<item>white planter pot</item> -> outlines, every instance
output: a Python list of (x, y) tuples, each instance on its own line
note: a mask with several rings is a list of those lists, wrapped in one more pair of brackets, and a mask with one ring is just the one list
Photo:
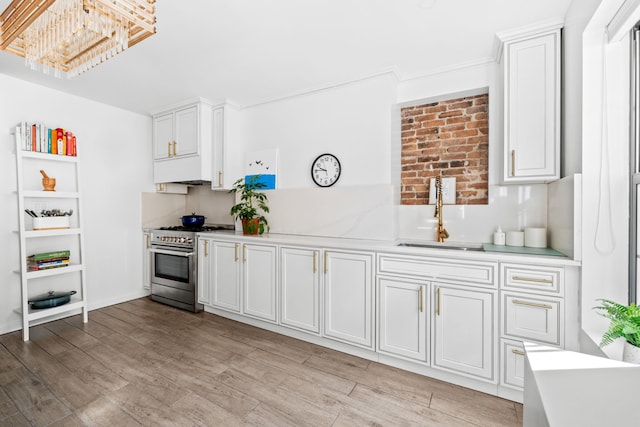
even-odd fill
[(640, 347), (636, 347), (625, 340), (623, 350), (623, 361), (636, 364), (640, 364)]

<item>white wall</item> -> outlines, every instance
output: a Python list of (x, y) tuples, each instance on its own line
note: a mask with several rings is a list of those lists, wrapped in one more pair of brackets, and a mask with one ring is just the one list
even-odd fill
[(21, 328), (20, 317), (13, 311), (20, 306), (20, 279), (13, 271), (19, 269), (19, 239), (14, 231), (18, 228), (17, 205), (14, 142), (9, 132), (19, 121), (40, 121), (50, 126), (59, 126), (73, 131), (77, 137), (84, 211), (88, 299), (90, 308), (96, 308), (144, 295), (142, 281), (141, 191), (154, 191), (152, 183), (151, 144), (151, 118), (38, 86), (0, 74), (0, 137), (2, 178), (0, 184), (3, 210), (0, 225), (0, 235), (3, 243), (0, 249), (0, 280), (4, 295), (0, 302), (0, 333)]
[(279, 148), (278, 179), (278, 189), (314, 187), (310, 173), (312, 161), (320, 154), (333, 153), (339, 158), (342, 168), (338, 186), (349, 186), (386, 184), (390, 182), (390, 121), (391, 108), (396, 98), (396, 76), (390, 72), (369, 78), (246, 108), (241, 110), (243, 135), (247, 152), (271, 148)]

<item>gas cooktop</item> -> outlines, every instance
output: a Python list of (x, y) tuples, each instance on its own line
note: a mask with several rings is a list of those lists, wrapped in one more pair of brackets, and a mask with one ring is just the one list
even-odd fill
[(159, 230), (180, 231), (195, 232), (216, 231), (225, 230), (232, 231), (236, 228), (232, 225), (204, 225), (200, 227), (176, 226), (159, 227)]

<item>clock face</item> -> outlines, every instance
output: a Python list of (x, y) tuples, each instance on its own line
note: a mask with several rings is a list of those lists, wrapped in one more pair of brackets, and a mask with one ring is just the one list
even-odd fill
[(341, 166), (339, 160), (333, 154), (322, 154), (315, 159), (312, 165), (311, 174), (313, 180), (319, 187), (330, 187), (338, 181), (341, 171)]

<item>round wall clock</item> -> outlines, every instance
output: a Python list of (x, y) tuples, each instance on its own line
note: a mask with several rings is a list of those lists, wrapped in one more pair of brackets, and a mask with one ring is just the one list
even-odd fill
[(311, 169), (311, 176), (315, 184), (321, 187), (330, 187), (338, 181), (341, 173), (341, 166), (337, 157), (331, 154), (326, 153), (319, 156), (313, 161)]

